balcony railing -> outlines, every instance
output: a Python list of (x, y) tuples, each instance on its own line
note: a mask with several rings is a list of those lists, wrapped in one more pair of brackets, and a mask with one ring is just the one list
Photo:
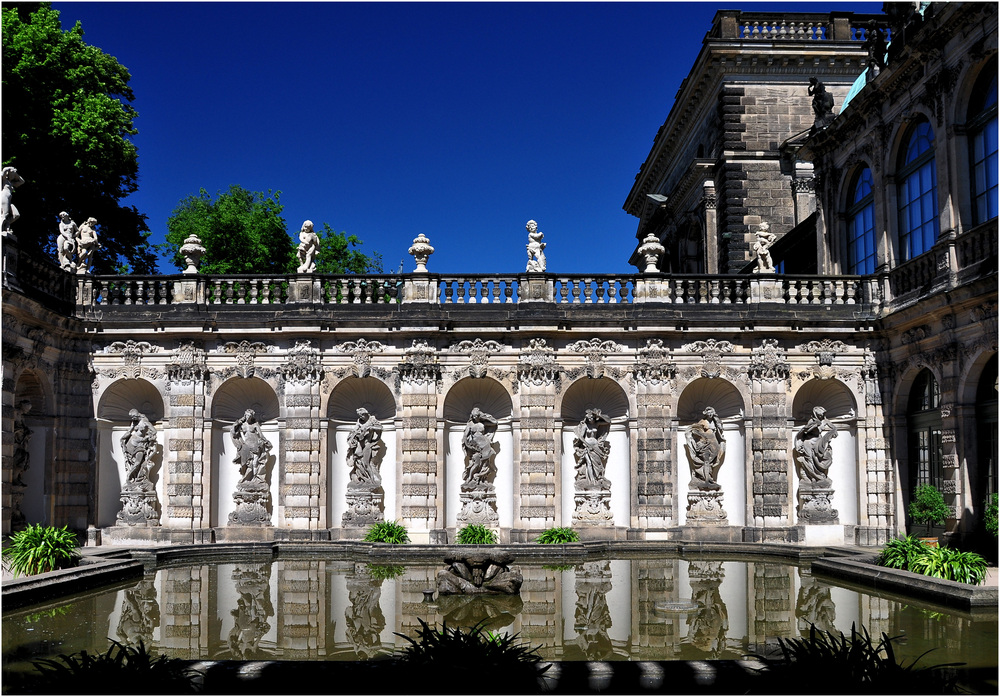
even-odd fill
[(711, 37), (729, 40), (801, 41), (813, 42), (820, 41), (865, 42), (870, 24), (873, 20), (888, 35), (887, 16), (879, 14), (861, 14), (837, 12), (831, 13), (816, 13), (746, 12), (725, 10), (718, 13), (711, 33)]

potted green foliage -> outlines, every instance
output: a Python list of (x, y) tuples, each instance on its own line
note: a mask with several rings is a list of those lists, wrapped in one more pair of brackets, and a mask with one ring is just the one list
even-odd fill
[[(929, 484), (923, 484), (916, 487), (908, 511), (911, 518), (915, 524), (926, 524), (926, 536), (931, 539), (931, 526), (944, 524), (951, 511), (945, 503), (943, 496), (937, 488)], [(937, 541), (936, 537), (931, 540), (923, 540), (929, 544), (936, 545)]]
[(988, 496), (985, 503), (984, 512), (984, 520), (986, 529), (994, 538), (998, 537), (998, 494), (995, 493)]
[(465, 526), (459, 530), (456, 540), (458, 544), (489, 545), (498, 544), (498, 537), (496, 532), (480, 524), (471, 524)]
[(76, 535), (65, 527), (59, 528), (51, 527), (38, 524), (29, 524), (25, 529), (11, 535), (8, 547), (2, 550), (3, 566), (13, 571), (14, 575), (34, 575), (61, 568), (74, 566), (79, 557)]
[(401, 524), (395, 521), (383, 521), (370, 526), (367, 531), (362, 541), (369, 542), (392, 544), (406, 544), (410, 542), (406, 528)]

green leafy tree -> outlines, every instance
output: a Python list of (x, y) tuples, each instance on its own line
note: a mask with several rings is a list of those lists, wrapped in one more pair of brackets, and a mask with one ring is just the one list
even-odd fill
[(138, 133), (132, 123), (138, 114), (129, 103), (134, 99), (128, 70), (113, 57), (84, 42), (81, 23), (64, 32), (57, 12), (46, 3), (4, 4), (2, 11), (2, 140), (3, 166), (14, 166), (25, 181), (16, 191), (13, 201), (21, 217), (13, 227), (21, 246), (54, 255), (59, 212), (67, 211), (79, 225), (90, 216), (96, 218), (102, 248), (92, 259), (97, 273), (122, 272), (155, 273), (156, 259), (148, 238), (150, 234), (145, 215), (120, 201), (138, 189), (138, 151), (131, 138)]
[(167, 221), (168, 232), (164, 249), (173, 255), (172, 261), (180, 269), (186, 268), (179, 250), (189, 236), (196, 233), (206, 251), (201, 261), (199, 271), (208, 274), (280, 274), (295, 270), (295, 249), (282, 214), (283, 206), (279, 203), (280, 192), (252, 192), (238, 185), (232, 185), (227, 191), (218, 193), (214, 200), (203, 188), (197, 196), (192, 195), (182, 200)]
[(371, 256), (366, 255), (356, 248), (361, 246), (362, 242), (356, 235), (347, 236), (346, 232), (336, 233), (328, 223), (323, 223), (323, 228), (319, 231), (320, 247), (317, 257), (316, 269), (318, 273), (333, 274), (348, 274), (383, 273), (381, 253), (373, 252)]

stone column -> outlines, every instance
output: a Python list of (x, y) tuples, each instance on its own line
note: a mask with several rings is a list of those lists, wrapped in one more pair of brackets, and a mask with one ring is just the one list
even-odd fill
[(564, 512), (562, 520), (558, 522), (559, 500), (556, 495), (559, 465), (562, 450), (561, 435), (555, 424), (555, 383), (536, 385), (522, 382), (520, 386), (520, 429), (514, 434), (520, 441), (520, 459), (516, 481), (517, 485), (517, 497), (514, 526), (521, 529), (522, 542), (532, 541), (534, 536), (530, 531), (540, 531), (558, 525), (569, 527), (568, 512)]
[(645, 530), (668, 527), (676, 522), (673, 457), (677, 445), (674, 441), (676, 430), (676, 398), (672, 384), (677, 366), (670, 360), (668, 351), (664, 349), (662, 340), (654, 339), (646, 341), (646, 346), (639, 350), (638, 361), (633, 370), (637, 409), (636, 426), (636, 439), (637, 459), (636, 465), (637, 527)]
[(788, 389), (789, 365), (785, 360), (785, 353), (774, 339), (764, 339), (761, 346), (753, 348), (748, 373), (751, 382), (752, 418), (753, 422), (751, 443), (752, 463), (752, 523), (747, 524), (753, 541), (768, 541), (773, 536), (774, 541), (785, 541), (790, 520), (790, 489), (789, 470), (793, 465), (788, 456), (791, 440), (787, 426), (790, 416), (786, 397)]
[(718, 220), (717, 211), (717, 196), (714, 181), (708, 180), (703, 183), (703, 197), (701, 201), (705, 235), (706, 273), (711, 275), (720, 274), (720, 260)]
[(889, 456), (879, 379), (879, 371), (873, 356), (866, 354), (866, 361), (861, 370), (861, 380), (863, 381), (867, 416), (859, 425), (858, 440), (864, 444), (865, 453), (864, 458), (866, 472), (860, 473), (860, 485), (863, 504), (859, 513), (859, 523), (855, 544), (869, 546), (880, 546), (886, 544), (894, 535), (893, 499), (896, 483), (891, 460)]
[(92, 375), (85, 364), (65, 362), (56, 364), (54, 384), (58, 387), (53, 399), (56, 423), (60, 425), (63, 437), (55, 438), (52, 488), (52, 520), (80, 530), (96, 523), (96, 439), (96, 430), (91, 416), (93, 408)]
[(407, 360), (398, 367), (400, 378), (400, 396), (403, 422), (407, 425), (397, 438), (397, 461), (401, 463), (400, 496), (400, 516), (414, 542), (443, 541), (436, 530), (443, 522), (443, 495), (439, 497), (439, 482), (443, 482), (444, 472), (443, 451), (440, 446), (443, 435), (437, 424), (438, 384), (441, 373), (432, 349), (415, 342), (414, 347), (408, 351)]
[(205, 542), (210, 540), (211, 470), (205, 471), (205, 455), (211, 452), (211, 429), (205, 418), (205, 398), (210, 378), (203, 360), (192, 363), (180, 362), (167, 366), (169, 405), (165, 427), (166, 446), (163, 458), (164, 498), (161, 524), (170, 530), (169, 539), (173, 542)]
[(319, 379), (297, 382), (286, 382), (284, 397), (286, 419), (281, 451), (277, 453), (278, 461), (273, 476), (279, 477), (279, 503), (283, 506), (284, 516), (278, 532), (288, 534), (291, 539), (314, 539), (317, 535), (306, 531), (318, 531), (324, 526), (329, 526), (330, 522), (325, 520), (325, 504), (322, 493), (325, 489), (325, 469), (322, 464), (326, 450), (320, 439), (320, 408)]

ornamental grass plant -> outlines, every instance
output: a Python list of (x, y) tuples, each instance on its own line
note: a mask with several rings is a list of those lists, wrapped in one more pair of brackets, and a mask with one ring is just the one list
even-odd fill
[(410, 542), (406, 528), (401, 524), (395, 521), (384, 521), (374, 524), (368, 528), (362, 541), (369, 542), (391, 544), (406, 544)]
[(61, 528), (50, 527), (39, 524), (29, 524), (25, 529), (11, 535), (8, 546), (2, 550), (3, 567), (12, 571), (15, 576), (22, 576), (34, 575), (57, 569), (75, 566), (79, 557), (77, 536), (65, 526)]
[(540, 544), (561, 544), (579, 542), (580, 540), (579, 534), (571, 528), (567, 527), (556, 527), (545, 530), (535, 541)]
[(891, 540), (882, 550), (876, 560), (876, 565), (909, 571), (927, 576), (974, 585), (981, 585), (986, 579), (988, 564), (984, 557), (974, 552), (965, 552), (947, 547), (933, 547), (912, 536)]
[(456, 540), (457, 544), (470, 545), (493, 545), (498, 543), (498, 536), (496, 532), (480, 524), (472, 524), (462, 527), (458, 532)]

